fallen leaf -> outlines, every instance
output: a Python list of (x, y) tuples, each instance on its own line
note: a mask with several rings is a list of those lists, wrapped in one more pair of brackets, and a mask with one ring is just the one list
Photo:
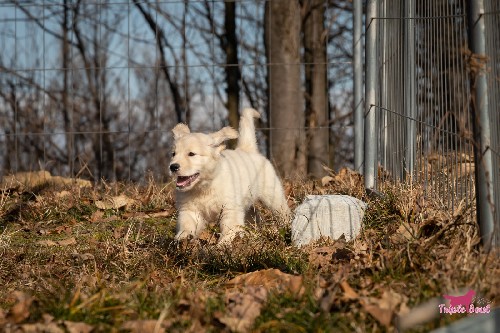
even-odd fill
[(7, 316), (7, 320), (16, 324), (20, 323), (29, 317), (30, 313), (29, 309), (33, 301), (32, 297), (20, 291), (15, 291), (12, 295), (16, 302), (12, 307), (9, 312)]
[(412, 234), (412, 231), (410, 231), (411, 227), (411, 225), (406, 223), (402, 223), (398, 228), (396, 232), (393, 235), (391, 239), (392, 239), (394, 243), (399, 242), (406, 242), (411, 240), (415, 238)]
[(366, 241), (356, 238), (354, 241), (353, 248), (353, 252), (356, 254), (366, 254), (369, 248), (366, 242)]
[(317, 275), (317, 281), (316, 286), (314, 290), (313, 295), (316, 301), (319, 301), (322, 297), (324, 295), (325, 291), (326, 288), (329, 287), (329, 284), (327, 280), (319, 275)]
[(64, 333), (65, 331), (59, 327), (58, 326), (57, 324), (52, 322), (53, 323), (41, 323), (29, 324), (25, 324), (21, 326), (21, 332), (26, 333)]
[(77, 243), (75, 238), (73, 237), (62, 240), (58, 241), (57, 240), (57, 244), (61, 246), (63, 246), (72, 245)]
[(322, 246), (324, 247), (320, 247), (312, 249), (309, 254), (309, 262), (313, 265), (318, 268), (323, 268), (331, 265), (332, 259), (333, 254), (335, 250), (335, 247), (329, 246)]
[(268, 295), (266, 288), (259, 286), (249, 286), (244, 289), (244, 291), (236, 290), (231, 290), (226, 292), (226, 314), (218, 313), (214, 317), (233, 331), (238, 332), (248, 332), (252, 326), (255, 320), (260, 314), (261, 310), (267, 299)]
[(123, 207), (125, 207), (134, 203), (135, 202), (134, 200), (129, 198), (125, 195), (118, 195), (120, 196), (110, 197), (103, 200), (99, 200), (95, 202), (96, 207), (103, 210), (110, 209), (119, 209)]
[(67, 191), (68, 190), (63, 190), (63, 191), (56, 193), (56, 197), (59, 198), (65, 198), (71, 196), (71, 192)]
[(125, 227), (123, 226), (118, 227), (114, 228), (113, 232), (113, 236), (115, 239), (119, 239), (123, 238), (123, 237), (126, 233)]
[(165, 331), (164, 326), (163, 328), (161, 324), (158, 325), (158, 321), (156, 320), (137, 320), (133, 321), (126, 321), (121, 327), (122, 330), (126, 330), (131, 332), (132, 333), (151, 333), (156, 332), (160, 333)]
[(46, 235), (52, 233), (48, 230), (44, 229), (40, 229), (39, 231), (38, 229), (38, 234), (42, 235)]
[(91, 216), (89, 220), (93, 223), (101, 221), (104, 217), (104, 212), (100, 210), (96, 211), (91, 215)]
[(364, 309), (371, 315), (381, 324), (387, 327), (389, 327), (391, 323), (393, 314), (395, 314), (390, 310), (381, 308), (378, 304), (377, 304), (365, 303), (367, 304), (363, 304)]
[(277, 269), (267, 269), (240, 275), (227, 282), (226, 286), (234, 289), (229, 289), (226, 293), (226, 313), (216, 316), (217, 319), (233, 331), (240, 332), (246, 332), (251, 328), (256, 318), (260, 315), (261, 309), (265, 302), (270, 291), (289, 292), (298, 297), (300, 297), (304, 292), (303, 280), (302, 276), (297, 276), (284, 273)]
[(50, 240), (41, 240), (36, 243), (40, 245), (51, 246), (55, 246), (58, 244), (54, 241)]
[(378, 322), (387, 327), (390, 327), (391, 323), (396, 311), (397, 307), (404, 302), (404, 296), (395, 292), (391, 290), (384, 290), (381, 298), (369, 298), (360, 300), (360, 302), (366, 311), (372, 315)]
[(63, 232), (67, 234), (71, 234), (72, 232), (72, 227), (67, 225), (62, 225), (57, 227), (53, 230), (58, 234), (64, 233)]
[(89, 333), (93, 330), (93, 326), (87, 324), (82, 322), (78, 322), (64, 321), (64, 326), (65, 326), (68, 333)]
[(73, 253), (73, 257), (82, 261), (92, 260), (95, 259), (94, 255), (90, 253), (79, 254), (77, 253)]
[(304, 292), (303, 280), (302, 276), (297, 276), (284, 273), (277, 269), (269, 269), (265, 270), (262, 270), (240, 275), (225, 283), (228, 287), (245, 286), (264, 286), (267, 290), (276, 289), (280, 291), (288, 291), (299, 298)]
[(54, 317), (51, 315), (47, 313), (44, 313), (42, 316), (43, 319), (45, 324), (46, 324), (50, 323), (54, 321)]
[(48, 246), (57, 246), (57, 245), (61, 246), (65, 246), (72, 245), (77, 243), (75, 238), (74, 237), (70, 237), (72, 238), (69, 238), (57, 241), (47, 240), (41, 240), (37, 242), (38, 244)]
[(344, 292), (344, 298), (349, 299), (355, 299), (359, 298), (359, 296), (353, 288), (346, 282), (348, 281), (343, 281), (339, 283), (341, 287)]

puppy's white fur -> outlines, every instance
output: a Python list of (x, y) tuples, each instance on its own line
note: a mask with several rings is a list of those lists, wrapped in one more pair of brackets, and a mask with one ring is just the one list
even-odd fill
[(243, 110), (239, 126), (239, 138), (236, 150), (225, 150), (224, 140), (238, 138), (238, 132), (230, 127), (226, 127), (217, 132), (209, 134), (197, 133), (191, 133), (188, 127), (184, 124), (178, 124), (173, 128), (174, 140), (174, 146), (170, 168), (171, 175), (175, 177), (177, 186), (176, 201), (178, 216), (176, 239), (180, 239), (190, 236), (196, 237), (205, 228), (207, 221), (220, 221), (221, 238), (219, 242), (226, 243), (230, 242), (238, 232), (242, 230), (246, 211), (258, 200), (270, 208), (286, 217), (290, 212), (284, 193), (282, 185), (271, 163), (258, 152), (255, 134), (254, 119), (260, 117), (259, 113), (253, 109), (248, 108)]

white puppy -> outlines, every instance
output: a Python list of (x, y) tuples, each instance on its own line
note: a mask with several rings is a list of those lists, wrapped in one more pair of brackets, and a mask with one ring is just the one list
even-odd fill
[(243, 227), (246, 211), (258, 200), (286, 218), (290, 213), (281, 183), (271, 163), (258, 152), (255, 133), (254, 118), (260, 117), (259, 113), (253, 109), (248, 108), (243, 110), (239, 126), (239, 138), (236, 150), (225, 150), (224, 140), (238, 138), (238, 132), (230, 127), (225, 127), (219, 131), (211, 134), (191, 133), (187, 125), (180, 123), (172, 130), (175, 141), (169, 168), (172, 176), (176, 177), (176, 204), (178, 211), (178, 219), (175, 238), (179, 240), (191, 236), (196, 237), (206, 227), (206, 222), (219, 220), (221, 235), (219, 242), (228, 244)]

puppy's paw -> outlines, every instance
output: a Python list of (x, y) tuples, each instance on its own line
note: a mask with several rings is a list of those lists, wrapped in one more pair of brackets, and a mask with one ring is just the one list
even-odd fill
[(178, 231), (174, 237), (174, 240), (179, 241), (186, 240), (184, 239), (190, 240), (194, 238), (194, 236), (192, 233), (185, 231)]
[(194, 235), (188, 234), (183, 235), (181, 234), (177, 234), (174, 238), (174, 243), (178, 250), (182, 251), (186, 251), (187, 249), (191, 247), (194, 239)]
[(238, 231), (234, 231), (229, 233), (222, 234), (218, 241), (217, 246), (231, 246), (236, 238), (240, 239), (243, 237), (244, 233), (243, 229)]

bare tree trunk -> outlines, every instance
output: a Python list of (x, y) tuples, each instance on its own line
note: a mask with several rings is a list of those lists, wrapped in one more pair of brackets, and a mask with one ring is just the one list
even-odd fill
[(187, 102), (190, 101), (190, 93), (188, 88), (190, 84), (189, 68), (187, 58), (187, 47), (188, 41), (186, 33), (186, 18), (188, 14), (189, 6), (189, 2), (185, 0), (184, 5), (184, 14), (182, 20), (182, 37), (183, 41), (182, 58), (183, 64), (186, 66), (183, 66), (184, 74), (184, 85), (185, 101), (184, 105), (185, 109), (185, 123), (190, 125), (191, 117), (191, 113), (190, 104)]
[(304, 175), (306, 171), (303, 134), (304, 118), (304, 110), (303, 93), (301, 89), (300, 60), (300, 6), (298, 0), (274, 0), (266, 3), (265, 18), (265, 35), (267, 60), (269, 64), (268, 75), (268, 83), (270, 126), (270, 156), (284, 177), (291, 178)]
[(327, 79), (326, 56), (326, 37), (324, 25), (324, 19), (325, 9), (323, 0), (304, 0), (303, 3), (305, 16), (303, 21), (304, 41), (305, 78), (306, 80), (306, 116), (307, 126), (309, 127), (307, 140), (308, 146), (307, 152), (308, 166), (308, 173), (318, 178), (325, 174), (322, 165), (328, 165), (328, 151), (329, 139), (328, 116)]
[(226, 58), (226, 65), (225, 69), (227, 89), (226, 87), (227, 99), (227, 105), (229, 124), (234, 128), (238, 128), (239, 120), (239, 112), (238, 114), (240, 88), (239, 84), (240, 78), (240, 70), (238, 66), (238, 43), (236, 33), (236, 3), (232, 1), (225, 1), (225, 22), (224, 20), (225, 36), (224, 41), (222, 46), (225, 52)]
[(62, 110), (66, 135), (67, 161), (68, 159), (69, 172), (70, 176), (74, 176), (74, 138), (68, 98), (69, 86), (68, 80), (69, 74), (69, 67), (70, 45), (68, 40), (69, 26), (69, 15), (70, 9), (68, 0), (64, 0), (63, 19), (62, 28), (63, 32), (62, 47), (62, 56), (63, 78), (62, 103)]
[(155, 34), (158, 48), (160, 55), (160, 66), (165, 74), (165, 78), (169, 86), (173, 98), (176, 116), (178, 122), (186, 122), (185, 117), (186, 106), (189, 102), (182, 98), (178, 85), (171, 76), (169, 70), (166, 56), (164, 48), (167, 44), (166, 36), (164, 31), (158, 24), (151, 14), (145, 10), (140, 1), (134, 0), (134, 4), (139, 10), (148, 24), (152, 32)]

